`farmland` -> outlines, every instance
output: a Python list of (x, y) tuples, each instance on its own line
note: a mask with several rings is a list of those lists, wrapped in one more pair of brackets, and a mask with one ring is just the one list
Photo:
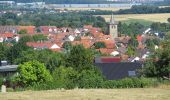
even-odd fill
[(143, 89), (83, 89), (65, 90), (59, 90), (41, 91), (34, 91), (16, 92), (4, 93), (0, 93), (0, 96), (1, 100), (57, 100), (55, 99), (60, 100), (169, 100), (170, 96), (170, 88), (162, 89), (164, 88), (145, 88)]
[[(115, 20), (120, 21), (136, 20), (143, 20), (153, 22), (167, 22), (167, 19), (170, 18), (170, 13), (165, 13), (161, 14), (128, 14), (118, 15), (114, 15), (115, 19)], [(100, 16), (104, 17), (106, 21), (109, 21), (110, 17), (110, 15), (100, 15)]]

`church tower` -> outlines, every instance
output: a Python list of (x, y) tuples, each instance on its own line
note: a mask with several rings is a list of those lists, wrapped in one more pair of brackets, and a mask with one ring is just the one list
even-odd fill
[(109, 35), (110, 35), (114, 38), (117, 38), (118, 36), (118, 22), (114, 20), (113, 14), (112, 13), (110, 20), (109, 24), (108, 22)]

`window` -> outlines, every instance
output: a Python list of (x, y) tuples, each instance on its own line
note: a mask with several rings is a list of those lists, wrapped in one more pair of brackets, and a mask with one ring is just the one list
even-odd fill
[(130, 76), (136, 76), (136, 72), (134, 71), (128, 71), (128, 76), (132, 77)]

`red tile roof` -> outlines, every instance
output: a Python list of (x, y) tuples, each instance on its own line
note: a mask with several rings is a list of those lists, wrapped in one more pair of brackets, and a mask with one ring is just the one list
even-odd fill
[[(28, 46), (36, 48), (44, 48), (51, 49), (51, 47), (55, 44), (57, 43), (44, 42), (28, 42), (26, 43), (27, 45)], [(57, 47), (57, 49), (58, 49), (58, 48)]]
[(139, 43), (140, 42), (142, 41), (142, 35), (137, 35), (137, 39)]
[(27, 30), (27, 33), (30, 34), (35, 34), (35, 31), (36, 27), (34, 26), (18, 26), (17, 30), (19, 31), (23, 30)]
[(95, 49), (98, 51), (102, 53), (103, 54), (108, 54), (109, 55), (115, 50), (113, 49), (101, 48), (99, 49)]
[(11, 33), (6, 33), (2, 34), (2, 37), (6, 38), (10, 38), (14, 37), (15, 34)]

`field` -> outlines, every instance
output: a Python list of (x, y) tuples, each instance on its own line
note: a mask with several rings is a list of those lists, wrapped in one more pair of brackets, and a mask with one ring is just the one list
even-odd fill
[[(167, 22), (167, 19), (170, 18), (170, 13), (165, 13), (161, 14), (128, 14), (118, 15), (114, 15), (115, 19), (115, 20), (120, 21), (121, 21), (125, 22), (130, 20), (131, 21), (135, 21), (133, 20), (140, 21), (144, 21), (148, 22), (146, 21), (151, 22)], [(109, 21), (110, 19), (110, 15), (102, 15), (100, 16), (104, 17), (106, 21)]]
[(34, 91), (16, 92), (4, 93), (0, 93), (0, 100), (169, 100), (170, 98), (170, 88), (165, 89), (161, 88), (145, 88), (143, 89), (83, 89), (65, 90), (59, 90), (41, 91)]

